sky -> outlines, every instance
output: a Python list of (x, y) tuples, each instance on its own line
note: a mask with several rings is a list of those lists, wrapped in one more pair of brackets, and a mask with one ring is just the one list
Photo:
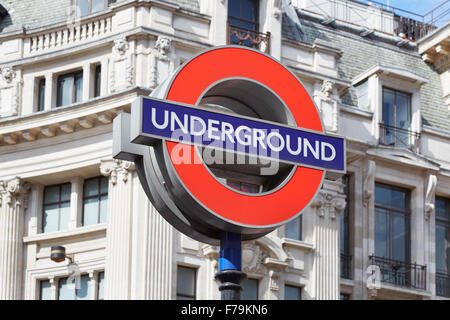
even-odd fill
[(445, 1), (443, 0), (375, 0), (378, 2), (387, 4), (389, 1), (389, 5), (395, 7), (416, 13), (423, 15), (439, 5)]

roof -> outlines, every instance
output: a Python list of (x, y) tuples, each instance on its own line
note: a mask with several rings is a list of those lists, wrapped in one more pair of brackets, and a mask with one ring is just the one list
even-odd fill
[[(72, 0), (0, 0), (0, 5), (4, 7), (8, 12), (8, 15), (4, 17), (0, 17), (0, 33), (11, 32), (21, 30), (23, 27), (26, 30), (33, 29), (64, 22), (67, 19), (68, 11)], [(161, 0), (164, 2), (175, 4), (180, 6), (180, 8), (191, 11), (199, 12), (199, 0)], [(118, 0), (115, 2), (125, 1), (127, 0)]]
[[(400, 70), (412, 71), (418, 79), (426, 79), (421, 88), (421, 111), (423, 124), (448, 131), (450, 131), (449, 111), (443, 98), (440, 77), (434, 66), (423, 61), (417, 50), (417, 46), (399, 46), (387, 41), (375, 40), (370, 37), (365, 37), (350, 31), (333, 27), (332, 24), (328, 25), (310, 20), (298, 10), (297, 12), (302, 26), (294, 25), (284, 13), (283, 17), (282, 38), (294, 41), (300, 41), (311, 45), (318, 39), (328, 42), (330, 46), (341, 51), (341, 56), (337, 65), (339, 77), (343, 80), (352, 82), (361, 75), (368, 72), (376, 65), (391, 66)], [(342, 102), (349, 105), (357, 106), (358, 102), (354, 87), (350, 87), (342, 98)], [(298, 38), (299, 33), (303, 35), (302, 39)]]

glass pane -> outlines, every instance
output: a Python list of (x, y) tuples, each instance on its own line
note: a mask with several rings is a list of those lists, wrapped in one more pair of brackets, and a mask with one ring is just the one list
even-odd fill
[(104, 9), (104, 0), (92, 0), (92, 12), (95, 12), (100, 11)]
[(104, 298), (104, 272), (100, 272), (98, 275), (98, 298), (99, 300), (103, 300)]
[(301, 240), (301, 217), (303, 216), (300, 216), (286, 224), (285, 235), (288, 238), (299, 240)]
[(49, 187), (46, 187), (44, 193), (44, 204), (50, 203), (54, 203), (59, 201), (59, 186), (53, 186)]
[(100, 96), (101, 80), (101, 66), (99, 65), (100, 66), (96, 66), (95, 71), (95, 88), (94, 97), (96, 97)]
[(89, 0), (78, 0), (77, 4), (80, 11), (80, 14), (81, 16), (85, 15), (89, 13)]
[(80, 73), (75, 76), (75, 101), (73, 102), (78, 102), (82, 101), (83, 82), (83, 78), (82, 73)]
[(376, 184), (375, 189), (375, 200), (377, 204), (383, 204), (392, 207), (398, 208), (403, 210), (407, 208), (407, 190), (404, 191), (392, 188), (388, 186), (383, 185), (379, 184)]
[(60, 207), (60, 225), (59, 230), (67, 230), (69, 226), (70, 218), (70, 203), (68, 202), (64, 203), (62, 203)]
[(445, 218), (446, 220), (450, 218), (447, 216), (446, 207), (446, 203), (445, 199), (436, 197), (435, 202), (435, 208), (436, 216), (440, 218)]
[(285, 285), (285, 300), (301, 300), (301, 288), (293, 286)]
[(90, 199), (86, 199), (82, 202), (84, 202), (83, 210), (83, 225), (86, 226), (93, 225), (98, 223), (99, 205), (99, 203), (98, 198), (94, 198)]
[(107, 193), (108, 191), (108, 178), (106, 177), (102, 177), (101, 180), (101, 193)]
[(177, 282), (177, 295), (181, 295), (194, 296), (195, 294), (195, 278), (196, 270), (192, 268), (182, 267), (178, 267)]
[(40, 281), (40, 300), (50, 300), (51, 298), (51, 285), (49, 280), (42, 280), (44, 281)]
[(106, 196), (102, 196), (100, 200), (100, 218), (99, 223), (106, 223), (107, 215), (107, 211), (108, 197)]
[(229, 1), (228, 2), (228, 16), (240, 17), (240, 0), (231, 0)]
[(232, 188), (238, 190), (242, 189), (241, 188), (241, 184), (240, 183), (235, 181), (227, 180), (227, 185)]
[(61, 201), (70, 201), (71, 191), (71, 185), (72, 184), (69, 183), (61, 185)]
[(43, 227), (43, 232), (51, 232), (58, 231), (58, 223), (59, 207), (56, 203), (55, 205), (48, 205), (44, 206)]
[(45, 100), (45, 79), (40, 79), (39, 81), (38, 100), (38, 111), (40, 111), (44, 110)]
[(89, 300), (89, 280), (90, 280), (88, 275), (83, 275), (80, 277), (79, 288), (80, 289), (76, 289), (76, 292), (77, 300)]
[(398, 92), (397, 91), (396, 108), (396, 126), (403, 129), (409, 130), (410, 128), (410, 95)]
[(243, 291), (242, 289), (241, 298), (243, 300), (258, 300), (258, 280), (254, 279), (248, 279), (242, 283)]
[(61, 106), (68, 105), (72, 103), (73, 77), (72, 75), (69, 75), (65, 76), (60, 76), (58, 79), (58, 89), (57, 106)]
[(68, 283), (68, 278), (60, 278), (58, 282), (58, 300), (74, 300), (75, 298), (75, 284), (73, 283)]
[[(394, 114), (395, 110), (394, 106), (395, 100), (395, 93), (392, 91), (387, 89), (383, 89), (383, 102), (382, 119), (384, 124), (395, 128), (395, 119)], [(384, 139), (383, 143), (389, 145), (394, 144), (395, 140), (394, 136), (394, 132), (391, 128), (387, 127), (382, 135)]]
[(375, 256), (382, 257), (388, 257), (387, 244), (387, 216), (384, 210), (376, 208), (375, 213)]
[(447, 268), (447, 262), (450, 257), (448, 256), (450, 252), (449, 253), (450, 248), (446, 242), (446, 228), (444, 224), (436, 223), (436, 230), (435, 234), (436, 240), (436, 271), (438, 272), (447, 273), (448, 269)]
[(247, 20), (251, 21), (256, 22), (257, 10), (257, 1), (253, 0), (241, 0), (242, 15), (241, 18)]
[(99, 194), (99, 183), (98, 178), (93, 179), (85, 180), (84, 185), (84, 197), (86, 197), (95, 196)]
[(406, 222), (404, 217), (400, 215), (393, 215), (392, 218), (392, 255), (392, 259), (403, 261), (406, 261)]

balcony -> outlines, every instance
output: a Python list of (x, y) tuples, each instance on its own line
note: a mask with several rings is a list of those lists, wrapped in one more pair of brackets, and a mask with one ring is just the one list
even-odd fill
[(371, 264), (379, 267), (380, 269), (381, 282), (383, 282), (398, 286), (422, 290), (426, 290), (426, 277), (427, 267), (425, 266), (414, 263), (410, 263), (402, 261), (390, 259), (382, 257), (377, 257), (373, 255), (369, 257)]
[(419, 152), (419, 143), (420, 133), (414, 132), (409, 130), (380, 123), (380, 138), (379, 143), (382, 145), (398, 147), (402, 148), (406, 148), (414, 152)]
[(437, 296), (448, 297), (450, 298), (450, 275), (446, 273), (442, 273), (438, 272), (436, 274), (436, 294)]
[(241, 45), (257, 49), (266, 53), (270, 54), (270, 32), (265, 33), (259, 32), (232, 25), (227, 21), (227, 44)]
[(352, 279), (351, 266), (352, 260), (352, 256), (348, 254), (342, 253), (340, 255), (340, 277), (344, 279)]

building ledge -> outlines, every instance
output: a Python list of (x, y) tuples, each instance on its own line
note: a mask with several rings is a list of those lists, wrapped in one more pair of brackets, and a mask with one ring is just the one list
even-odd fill
[(307, 251), (311, 251), (314, 250), (314, 245), (311, 244), (303, 241), (287, 238), (283, 238), (281, 239), (281, 243), (283, 246), (287, 246), (300, 249)]
[(379, 289), (376, 289), (376, 296), (386, 297), (387, 298), (392, 295), (394, 295), (398, 298), (400, 295), (406, 299), (411, 298), (428, 298), (432, 296), (431, 292), (429, 291), (411, 288), (403, 287), (388, 284), (382, 282)]
[(38, 235), (27, 236), (23, 238), (23, 242), (27, 244), (48, 241), (60, 240), (68, 238), (75, 237), (81, 235), (85, 236), (92, 235), (98, 233), (106, 233), (106, 223), (102, 223), (104, 224), (100, 224), (89, 226), (83, 227), (79, 227), (75, 229), (53, 232), (37, 234)]
[(341, 104), (340, 106), (340, 110), (344, 112), (349, 113), (362, 117), (369, 119), (372, 119), (373, 117), (373, 112), (359, 108), (358, 107), (344, 104)]
[(368, 69), (368, 70), (357, 76), (352, 80), (352, 85), (354, 86), (369, 78), (371, 76), (375, 74), (380, 74), (394, 78), (395, 78), (409, 82), (412, 84), (416, 84), (420, 86), (428, 82), (428, 79), (417, 74), (409, 70), (402, 68), (392, 66), (388, 66), (380, 64), (377, 64), (372, 67)]

